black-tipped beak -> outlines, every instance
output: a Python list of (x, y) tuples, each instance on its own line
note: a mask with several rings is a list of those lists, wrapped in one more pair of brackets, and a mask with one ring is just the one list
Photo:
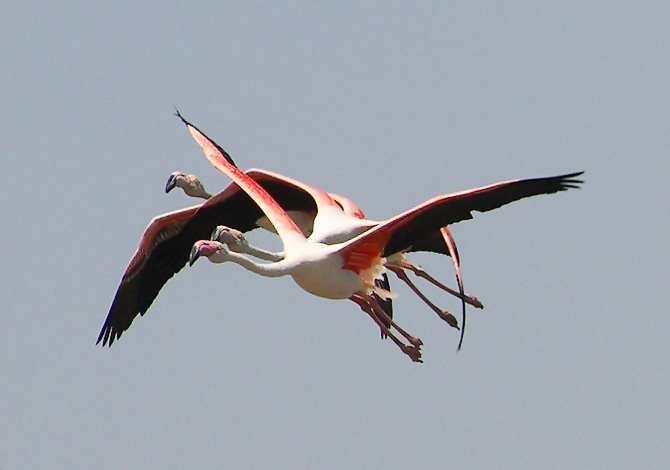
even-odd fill
[(217, 226), (214, 230), (211, 235), (210, 240), (216, 241), (220, 241), (219, 238), (220, 235), (222, 230), (223, 230), (222, 226)]
[(169, 193), (170, 191), (176, 187), (176, 183), (177, 179), (176, 180), (176, 175), (172, 174), (169, 178), (166, 185), (165, 189), (165, 193)]
[(189, 262), (189, 266), (192, 266), (197, 260), (200, 256), (200, 250), (198, 245), (196, 244), (195, 243), (191, 250), (190, 255)]

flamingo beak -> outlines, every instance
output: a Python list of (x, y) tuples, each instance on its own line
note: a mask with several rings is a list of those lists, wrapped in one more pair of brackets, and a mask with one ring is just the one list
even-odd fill
[(200, 247), (198, 243), (197, 243), (193, 245), (193, 246), (190, 253), (189, 264), (189, 266), (192, 266), (197, 260), (200, 256)]
[(166, 185), (165, 189), (165, 193), (169, 193), (170, 191), (176, 187), (177, 179), (177, 175), (176, 173), (172, 173), (169, 178)]
[(224, 227), (222, 226), (217, 226), (212, 233), (210, 240), (216, 241), (220, 241), (219, 236), (220, 238), (221, 233), (224, 229)]

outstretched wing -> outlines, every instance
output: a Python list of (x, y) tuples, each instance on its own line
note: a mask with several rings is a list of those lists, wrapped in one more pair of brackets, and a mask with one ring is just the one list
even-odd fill
[[(96, 343), (104, 345), (110, 345), (126, 331), (138, 315), (144, 315), (169, 279), (186, 265), (192, 245), (199, 239), (208, 239), (217, 225), (224, 225), (245, 232), (258, 228), (256, 221), (264, 215), (252, 199), (235, 184), (231, 185), (199, 206), (195, 206), (184, 210), (189, 212), (176, 211), (180, 217), (175, 216), (170, 213), (155, 218), (146, 229), (135, 255), (126, 269)], [(266, 181), (260, 173), (253, 177), (277, 202), (288, 210), (304, 212), (312, 214), (316, 212), (316, 204), (311, 196), (298, 188), (270, 179)]]
[(552, 194), (574, 188), (579, 188), (583, 181), (577, 178), (584, 172), (577, 172), (564, 175), (540, 178), (513, 180), (494, 184), (478, 188), (446, 194), (431, 199), (403, 213), (384, 222), (374, 230), (387, 230), (391, 233), (382, 255), (387, 256), (404, 250), (419, 251), (434, 251), (432, 247), (444, 247), (444, 241), (440, 235), (440, 228), (465, 220), (473, 218), (473, 212), (487, 212), (524, 198), (545, 194)]

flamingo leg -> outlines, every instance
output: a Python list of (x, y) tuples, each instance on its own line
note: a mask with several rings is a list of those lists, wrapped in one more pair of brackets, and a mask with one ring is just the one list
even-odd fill
[(406, 260), (403, 260), (399, 262), (387, 263), (386, 268), (397, 267), (412, 271), (417, 276), (425, 279), (439, 288), (452, 295), (479, 309), (484, 308), (482, 303), (474, 296), (470, 294), (461, 294), (438, 281), (427, 273), (422, 267)]
[(421, 339), (412, 335), (407, 332), (393, 321), (374, 298), (370, 297), (369, 302), (378, 318), (383, 321), (387, 322), (397, 331), (411, 343), (414, 347), (420, 347), (423, 343)]
[(394, 266), (388, 266), (386, 267), (395, 273), (397, 277), (406, 283), (415, 294), (420, 298), (444, 321), (454, 328), (459, 329), (457, 319), (450, 313), (444, 310), (442, 310), (434, 304), (415, 286), (402, 269)]
[[(462, 311), (462, 327), (457, 350), (461, 349), (464, 337), (466, 320), (466, 296), (464, 290), (460, 268), (460, 261), (455, 242), (447, 226), (440, 228), (440, 232), (447, 247), (454, 266), (459, 292), (457, 293), (443, 285), (433, 278), (424, 270), (419, 266), (402, 257), (397, 261), (399, 265), (411, 270), (421, 277), (423, 277), (449, 293), (456, 296), (461, 299)], [(409, 279), (402, 268), (396, 267), (389, 268), (402, 280), (444, 320), (452, 326), (458, 329), (458, 325), (454, 316), (446, 312), (439, 309), (423, 295)], [(479, 308), (484, 308), (480, 301), (473, 296), (467, 296), (472, 300), (479, 304)]]
[[(356, 294), (349, 298), (359, 305), (363, 311), (367, 313), (380, 328), (384, 334), (390, 338), (404, 353), (408, 355), (413, 362), (422, 362), (420, 347), (422, 344), (421, 340), (410, 335), (395, 324), (381, 308), (377, 305), (373, 297), (364, 297)], [(402, 342), (396, 335), (392, 333), (386, 325), (385, 321), (391, 325), (410, 341), (409, 345)]]

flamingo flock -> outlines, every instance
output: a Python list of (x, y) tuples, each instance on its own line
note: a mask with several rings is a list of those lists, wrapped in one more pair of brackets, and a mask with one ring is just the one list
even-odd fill
[[(302, 289), (317, 296), (332, 299), (348, 299), (356, 303), (379, 327), (383, 338), (387, 337), (414, 362), (422, 362), (422, 341), (399, 326), (393, 318), (393, 297), (387, 272), (393, 272), (442, 319), (452, 327), (460, 330), (459, 350), (463, 344), (467, 304), (483, 309), (482, 302), (464, 291), (456, 245), (447, 226), (473, 218), (473, 211), (486, 212), (527, 197), (560, 192), (581, 187), (580, 172), (550, 177), (507, 181), (473, 189), (439, 195), (384, 221), (368, 220), (359, 207), (344, 196), (324, 191), (289, 177), (265, 170), (253, 169), (242, 173), (227, 152), (177, 112), (178, 116), (212, 165), (233, 181), (224, 189), (213, 195), (206, 191), (198, 177), (178, 172), (171, 173), (165, 189), (166, 193), (177, 187), (192, 197), (205, 199), (203, 203), (156, 216), (148, 225), (123, 275), (97, 342), (110, 346), (127, 330), (138, 315), (144, 315), (165, 284), (187, 264), (191, 266), (202, 256), (214, 263), (235, 263), (252, 272), (265, 277), (291, 276)], [(451, 256), (459, 290), (450, 289), (409, 259), (408, 254), (419, 250)], [(438, 307), (423, 294), (406, 273), (411, 272), (460, 299), (462, 311), (460, 324), (454, 315)], [(244, 233), (260, 227), (278, 234), (284, 250), (275, 253), (249, 244)]]

